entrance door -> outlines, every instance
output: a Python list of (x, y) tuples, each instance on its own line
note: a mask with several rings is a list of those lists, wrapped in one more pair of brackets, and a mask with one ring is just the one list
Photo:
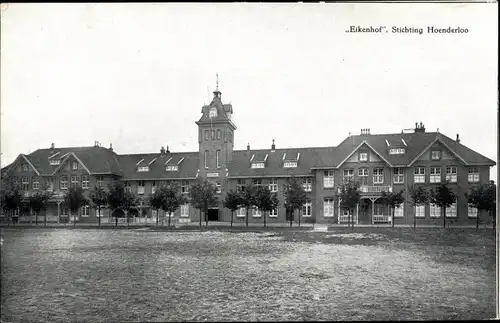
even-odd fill
[(218, 217), (219, 209), (208, 209), (208, 221), (219, 221)]

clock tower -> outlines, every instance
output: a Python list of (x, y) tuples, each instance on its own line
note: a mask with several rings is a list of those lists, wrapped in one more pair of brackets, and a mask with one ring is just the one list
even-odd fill
[(218, 90), (218, 77), (217, 79), (217, 86), (211, 103), (202, 107), (202, 116), (197, 122), (199, 133), (198, 137), (199, 141), (198, 176), (207, 179), (219, 187), (224, 186), (226, 174), (227, 165), (232, 159), (234, 143), (234, 133), (236, 126), (232, 123), (231, 118), (233, 113), (232, 104), (223, 104), (221, 98), (222, 93)]

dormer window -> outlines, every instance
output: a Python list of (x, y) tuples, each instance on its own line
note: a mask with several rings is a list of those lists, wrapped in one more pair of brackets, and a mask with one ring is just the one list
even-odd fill
[(261, 162), (254, 162), (253, 164), (252, 162), (251, 168), (265, 168), (265, 163)]
[(217, 117), (217, 111), (216, 107), (211, 107), (213, 108), (210, 108), (209, 112), (209, 116), (210, 118)]
[(439, 160), (441, 157), (441, 152), (436, 150), (437, 151), (431, 151), (431, 159), (434, 160)]
[(138, 168), (138, 172), (149, 172), (149, 166), (139, 166)]
[(286, 161), (288, 162), (284, 162), (284, 168), (296, 168), (297, 166), (297, 162), (295, 161)]
[(166, 167), (166, 171), (178, 171), (178, 165), (169, 165), (167, 166)]
[(405, 148), (392, 148), (389, 150), (389, 154), (391, 155), (404, 154), (405, 152)]
[(51, 159), (50, 161), (49, 159), (49, 164), (52, 165), (60, 165), (60, 159)]

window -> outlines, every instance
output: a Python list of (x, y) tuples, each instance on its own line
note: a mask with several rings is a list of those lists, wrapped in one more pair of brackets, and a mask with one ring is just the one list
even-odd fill
[(302, 216), (305, 217), (310, 217), (312, 213), (311, 211), (312, 205), (311, 201), (307, 201), (302, 207)]
[(158, 214), (158, 211), (156, 210), (151, 210), (151, 213), (152, 217), (156, 218)]
[(185, 194), (189, 193), (189, 181), (182, 181), (181, 184), (181, 193)]
[(205, 169), (208, 169), (208, 151), (205, 151), (204, 154), (204, 165)]
[(28, 172), (29, 170), (29, 168), (27, 164), (22, 164), (22, 171), (24, 172)]
[(137, 190), (137, 194), (141, 194), (140, 195), (144, 194), (145, 190), (145, 182), (142, 180), (140, 180), (136, 183), (138, 183)]
[(292, 161), (290, 162), (284, 162), (284, 168), (295, 168), (297, 167), (297, 163), (296, 161)]
[(49, 178), (47, 179), (46, 180), (47, 186), (47, 190), (49, 191), (53, 191), (54, 189), (54, 185), (53, 178)]
[(22, 179), (22, 190), (24, 191), (28, 191), (29, 189), (29, 178), (25, 176), (23, 176)]
[(405, 152), (405, 148), (392, 148), (389, 150), (389, 154), (391, 155), (400, 154), (404, 154)]
[(419, 205), (415, 206), (415, 217), (420, 218), (424, 218), (425, 216), (425, 206), (423, 205)]
[(74, 161), (72, 161), (71, 165), (71, 169), (74, 170), (78, 170), (78, 162)]
[(216, 107), (211, 107), (213, 108), (210, 108), (209, 112), (209, 116), (210, 118), (217, 117), (217, 111)]
[(312, 188), (312, 178), (304, 178), (303, 184), (302, 184), (304, 191), (309, 192), (311, 192)]
[(50, 165), (60, 165), (60, 159), (52, 159), (50, 160), (49, 161)]
[(131, 192), (131, 183), (128, 181), (126, 181), (125, 184), (125, 191), (127, 192)]
[(178, 171), (178, 165), (167, 165), (166, 167), (166, 171)]
[(363, 177), (367, 177), (369, 172), (368, 173), (368, 169), (366, 168), (361, 168), (359, 169), (358, 170), (358, 176)]
[(217, 129), (216, 134), (217, 140), (220, 140), (222, 136), (221, 130), (219, 129)]
[(270, 178), (269, 186), (269, 190), (274, 193), (277, 192), (278, 192), (278, 186), (277, 179), (272, 178), (271, 180)]
[(181, 215), (179, 216), (184, 217), (189, 217), (189, 204), (184, 204), (182, 205), (181, 206)]
[(71, 185), (74, 186), (78, 186), (79, 184), (79, 176), (71, 176)]
[(439, 151), (431, 151), (431, 159), (434, 160), (439, 160), (441, 156), (441, 152)]
[(359, 161), (363, 162), (364, 161), (368, 161), (368, 153), (366, 152), (363, 152), (359, 153)]
[(60, 187), (61, 191), (63, 189), (67, 189), (68, 187), (68, 179), (66, 175), (62, 175), (60, 178)]
[(152, 181), (152, 187), (151, 194), (154, 194), (156, 190), (156, 181)]
[(218, 182), (216, 184), (216, 194), (221, 194), (221, 184), (222, 183)]
[(373, 183), (376, 184), (380, 184), (384, 182), (383, 168), (375, 168), (373, 171)]
[(400, 184), (404, 183), (404, 168), (394, 168), (393, 182), (396, 184)]
[(449, 166), (447, 167), (446, 168), (446, 180), (450, 182), (451, 183), (456, 183), (457, 181), (457, 167)]
[(98, 187), (102, 187), (104, 183), (104, 177), (102, 175), (98, 175), (100, 176), (97, 176), (97, 185)]
[(89, 211), (90, 209), (89, 205), (86, 205), (82, 206), (81, 212), (81, 216), (84, 217), (88, 217), (90, 213)]
[(343, 172), (343, 177), (344, 181), (349, 181), (353, 179), (354, 175), (354, 170), (352, 169), (344, 169)]
[(220, 165), (220, 150), (217, 150), (216, 153), (216, 162), (217, 168), (218, 168), (222, 167)]
[(441, 212), (441, 208), (437, 205), (433, 203), (431, 203), (430, 206), (430, 217), (432, 218), (436, 218), (440, 217)]
[(325, 198), (324, 201), (324, 217), (333, 217), (334, 215), (334, 199), (332, 198)]
[(450, 207), (446, 208), (446, 217), (457, 217), (456, 201)]
[(209, 140), (210, 136), (209, 130), (205, 130), (204, 134), (205, 132), (205, 140)]
[(277, 217), (278, 215), (278, 210), (277, 208), (272, 210), (269, 212), (269, 217)]
[(425, 183), (425, 168), (423, 167), (416, 167), (414, 170), (414, 183)]
[(430, 170), (430, 183), (440, 183), (441, 181), (441, 168), (439, 167), (431, 167)]
[(251, 168), (265, 168), (265, 164), (261, 162), (255, 162), (257, 163), (252, 163)]
[(259, 208), (258, 207), (254, 207), (253, 210), (253, 217), (261, 217), (261, 212)]
[(479, 182), (479, 169), (476, 167), (471, 167), (473, 168), (469, 168), (468, 173), (468, 181), (469, 183), (474, 182)]
[(394, 214), (394, 217), (404, 217), (404, 203), (402, 203), (395, 206)]
[(237, 191), (240, 192), (244, 191), (245, 181), (243, 180), (237, 180)]
[(137, 171), (140, 172), (149, 172), (149, 166), (139, 166)]
[(33, 182), (32, 186), (33, 190), (38, 190), (39, 188), (39, 177), (35, 177), (37, 176), (33, 177)]
[(329, 171), (324, 171), (324, 179), (323, 177), (324, 183), (324, 188), (333, 188), (334, 186), (334, 174), (333, 170), (327, 170)]
[(81, 179), (82, 181), (82, 189), (88, 189), (89, 187), (89, 177), (86, 175), (82, 175)]
[(468, 208), (468, 217), (472, 218), (476, 218), (478, 215), (478, 210), (477, 208), (472, 206), (469, 203)]
[(253, 181), (253, 185), (256, 186), (261, 186), (262, 184), (262, 180), (260, 179), (254, 179)]
[(242, 207), (238, 209), (236, 215), (238, 217), (245, 217), (246, 215), (246, 211), (245, 207)]

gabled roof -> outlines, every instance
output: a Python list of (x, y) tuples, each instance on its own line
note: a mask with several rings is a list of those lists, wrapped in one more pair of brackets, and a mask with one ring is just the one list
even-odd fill
[(358, 149), (365, 145), (367, 146), (385, 162), (390, 166), (392, 167), (392, 164), (380, 153), (376, 150), (365, 140), (363, 140), (356, 148), (339, 163), (336, 167), (338, 168), (342, 166), (352, 155), (358, 151)]
[[(198, 152), (180, 152), (178, 153), (167, 153), (163, 154), (159, 153), (134, 154), (118, 155), (117, 157), (122, 169), (123, 179), (138, 180), (151, 180), (170, 179), (195, 178), (198, 166)], [(154, 159), (153, 163), (149, 164), (149, 171), (145, 172), (137, 172), (138, 167), (137, 162), (143, 158), (143, 162), (138, 166), (147, 166), (150, 161)], [(178, 171), (166, 171), (166, 165), (178, 165)]]
[[(318, 147), (316, 148), (295, 148), (275, 149), (273, 152), (271, 149), (253, 150), (242, 150), (233, 152), (233, 159), (228, 165), (228, 177), (243, 177), (292, 176), (308, 176), (312, 175), (311, 168), (315, 165), (329, 159), (333, 155), (334, 147)], [(266, 154), (268, 155), (265, 166), (265, 168), (251, 168), (251, 164), (250, 160), (252, 155), (259, 156), (259, 160), (265, 158)], [(284, 161), (296, 161), (299, 153), (300, 155), (296, 168), (283, 168)], [(285, 160), (282, 159), (285, 154)], [(253, 161), (255, 161), (255, 156)]]
[(40, 176), (40, 172), (39, 171), (26, 155), (22, 154), (19, 154), (17, 158), (10, 164), (2, 169), (1, 174), (2, 172), (2, 177), (10, 171), (15, 164), (19, 162), (19, 160), (21, 160), (25, 162)]
[(90, 170), (87, 167), (76, 155), (75, 153), (71, 152), (70, 152), (63, 155), (64, 157), (59, 164), (55, 170), (54, 168), (53, 174), (55, 174), (72, 158), (76, 159), (81, 166), (87, 171), (87, 173), (91, 174)]
[[(57, 168), (63, 163), (63, 160), (69, 156), (73, 156), (83, 164), (91, 174), (110, 174), (121, 175), (120, 166), (116, 158), (117, 155), (110, 149), (102, 147), (92, 147), (69, 147), (49, 149), (39, 149), (28, 155), (28, 157), (42, 175), (52, 175)], [(50, 156), (55, 156), (52, 158), (63, 158), (60, 165), (50, 165), (49, 160)]]
[[(450, 138), (440, 133), (434, 132), (418, 132), (416, 133), (382, 134), (364, 135), (358, 135), (350, 136), (343, 141), (335, 150), (331, 163), (319, 166), (317, 168), (326, 167), (337, 167), (360, 147), (360, 143), (364, 142), (388, 162), (391, 166), (411, 166), (412, 161), (416, 160), (436, 139), (450, 149), (459, 159), (463, 159), (467, 165), (495, 165), (494, 161), (470, 149)], [(401, 141), (403, 144), (403, 139), (406, 144), (404, 154), (389, 154), (390, 147), (387, 146), (387, 141), (388, 143)]]

